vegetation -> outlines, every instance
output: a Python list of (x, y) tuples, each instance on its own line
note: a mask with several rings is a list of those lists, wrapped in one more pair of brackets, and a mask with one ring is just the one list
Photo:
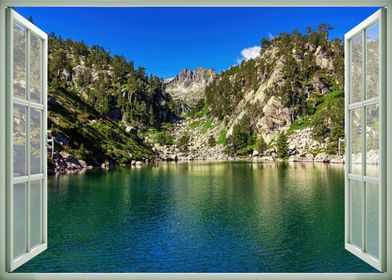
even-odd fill
[(156, 141), (161, 145), (169, 145), (169, 146), (174, 144), (174, 139), (172, 135), (168, 132), (166, 131), (162, 131), (157, 134), (157, 137)]
[(214, 136), (212, 134), (208, 139), (208, 143), (209, 147), (213, 147), (216, 146), (216, 140)]
[[(52, 130), (69, 140), (69, 144), (61, 148), (88, 162), (97, 163), (112, 160), (118, 163), (126, 163), (133, 159), (152, 158), (151, 146), (146, 145), (142, 135), (146, 135), (156, 143), (169, 146), (175, 143), (182, 152), (189, 152), (191, 138), (189, 132), (198, 132), (204, 135), (210, 130), (222, 124), (227, 125), (241, 113), (243, 117), (235, 124), (230, 136), (226, 128), (221, 130), (218, 137), (210, 136), (207, 140), (208, 147), (213, 147), (218, 144), (224, 145), (227, 154), (233, 156), (247, 156), (256, 151), (262, 155), (272, 144), (267, 144), (261, 135), (259, 121), (264, 115), (263, 108), (272, 95), (288, 110), (291, 124), (287, 133), (280, 133), (278, 138), (274, 140), (279, 158), (288, 158), (287, 143), (288, 136), (298, 130), (311, 127), (314, 139), (327, 144), (326, 153), (337, 153), (338, 138), (344, 137), (344, 93), (343, 89), (344, 63), (343, 57), (344, 51), (342, 42), (338, 40), (329, 40), (330, 25), (322, 24), (315, 30), (308, 28), (304, 34), (297, 31), (282, 34), (270, 40), (262, 39), (259, 58), (243, 61), (218, 75), (206, 88), (205, 95), (192, 109), (186, 112), (185, 117), (192, 120), (187, 130), (176, 143), (171, 133), (173, 123), (179, 119), (175, 112), (177, 107), (169, 94), (165, 93), (165, 86), (160, 78), (147, 74), (144, 68), (135, 66), (133, 62), (120, 55), (112, 55), (101, 47), (96, 45), (89, 47), (85, 43), (62, 39), (51, 34), (49, 38), (49, 109), (49, 123)], [(269, 82), (268, 88), (263, 93), (263, 97), (256, 100), (245, 99), (245, 93), (258, 91), (261, 85)], [(333, 63), (327, 67), (320, 67), (320, 53)], [(269, 83), (271, 76), (275, 74), (279, 64), (279, 80)], [(247, 109), (240, 113), (237, 108), (238, 104)]]
[(250, 119), (245, 116), (238, 123), (234, 125), (232, 134), (227, 138), (225, 143), (227, 155), (228, 154), (232, 156), (236, 156), (237, 154), (247, 153), (248, 149), (245, 150), (243, 149), (254, 144), (255, 142), (255, 135), (253, 131), (250, 126)]
[[(53, 133), (62, 137), (65, 144), (61, 146), (62, 150), (69, 153), (78, 158), (84, 160), (89, 164), (99, 164), (109, 160), (118, 164), (125, 163), (130, 163), (132, 159), (137, 159), (152, 158), (152, 153), (149, 147), (136, 135), (128, 134), (116, 123), (109, 119), (100, 117), (100, 113), (92, 106), (80, 99), (77, 92), (67, 90), (61, 87), (54, 88), (50, 85), (48, 89), (49, 97), (48, 127)], [(56, 145), (58, 149), (61, 145)]]
[(177, 144), (178, 147), (180, 151), (185, 153), (189, 152), (189, 148), (190, 134), (187, 132), (185, 132), (178, 141)]
[(287, 142), (288, 138), (287, 139), (287, 134), (283, 132), (281, 132), (278, 137), (277, 140), (276, 146), (277, 148), (277, 156), (281, 159), (287, 159), (288, 157), (288, 146)]
[(224, 129), (220, 132), (219, 137), (217, 143), (220, 144), (224, 144), (226, 141), (227, 133), (227, 129)]
[[(134, 63), (119, 55), (112, 55), (99, 46), (88, 47), (85, 43), (57, 37), (52, 33), (49, 37), (49, 55), (48, 72), (50, 100), (49, 105), (49, 127), (55, 133), (60, 134), (69, 140), (69, 145), (64, 145), (62, 149), (92, 164), (98, 164), (109, 160), (119, 163), (126, 163), (133, 159), (140, 159), (153, 157), (151, 150), (137, 134), (130, 134), (125, 132), (124, 125), (132, 126), (136, 131), (153, 127), (159, 129), (167, 122), (173, 121), (176, 117), (173, 110), (174, 106), (170, 96), (164, 92), (164, 86), (160, 78), (153, 76), (148, 76), (142, 67), (135, 68)], [(159, 143), (173, 144), (173, 138), (166, 132), (159, 135)]]
[(316, 112), (313, 116), (311, 121), (313, 134), (315, 138), (321, 141), (327, 139), (327, 148), (326, 152), (332, 154), (337, 154), (338, 144), (339, 138), (344, 138), (344, 95), (342, 87), (338, 87), (333, 90), (326, 95), (322, 103), (318, 105)]
[(257, 152), (258, 152), (260, 156), (261, 155), (267, 150), (268, 146), (263, 137), (261, 135), (260, 138), (258, 138), (256, 142), (256, 146)]
[[(339, 39), (329, 40), (329, 33), (332, 28), (329, 24), (322, 24), (315, 30), (309, 27), (303, 35), (297, 31), (290, 33), (282, 33), (270, 40), (262, 39), (260, 57), (245, 61), (223, 72), (206, 88), (204, 104), (209, 107), (210, 117), (226, 121), (236, 116), (234, 110), (239, 102), (244, 99), (244, 94), (251, 90), (257, 91), (261, 84), (267, 81), (276, 69), (277, 61), (282, 61), (284, 66), (280, 70), (282, 76), (278, 83), (272, 85), (264, 92), (266, 101), (273, 95), (281, 102), (283, 106), (290, 109), (292, 124), (285, 137), (299, 130), (309, 127), (313, 129), (313, 135), (316, 140), (327, 143), (327, 153), (337, 153), (337, 145), (338, 139), (344, 136), (344, 102), (343, 81), (344, 73), (343, 44)], [(249, 118), (250, 122), (240, 122), (233, 127), (233, 134), (226, 139), (226, 134), (222, 134), (216, 142), (225, 143), (227, 154), (234, 155), (240, 153), (248, 153), (252, 148), (258, 150), (254, 145), (255, 141), (251, 142), (251, 134), (256, 132), (253, 128), (258, 120), (263, 116), (262, 105), (259, 100), (251, 104), (247, 100), (245, 118)], [(321, 52), (331, 60), (333, 65), (326, 67), (321, 67), (316, 54)], [(265, 149), (265, 143), (263, 143), (261, 150)], [(282, 158), (287, 156), (283, 153)]]

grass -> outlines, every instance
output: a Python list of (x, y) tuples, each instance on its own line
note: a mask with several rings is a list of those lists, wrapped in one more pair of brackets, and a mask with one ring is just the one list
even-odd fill
[(223, 129), (223, 131), (222, 129), (218, 138), (217, 144), (224, 144), (226, 140), (227, 136), (227, 129)]
[(207, 119), (203, 125), (202, 129), (201, 130), (202, 134), (204, 134), (210, 129), (214, 127), (214, 126), (211, 120), (209, 119)]
[(199, 126), (200, 128), (201, 122), (200, 120), (196, 120), (194, 121), (189, 125), (189, 129), (197, 129)]
[[(135, 137), (125, 132), (117, 123), (102, 117), (93, 107), (89, 105), (79, 96), (70, 90), (62, 87), (50, 88), (50, 94), (56, 97), (56, 105), (49, 105), (48, 117), (51, 130), (56, 133), (60, 133), (66, 137), (69, 141), (69, 145), (65, 146), (58, 146), (56, 150), (61, 151), (65, 151), (75, 156), (80, 159), (86, 160), (89, 164), (93, 164), (110, 160), (117, 163), (128, 163), (133, 159), (153, 158), (152, 150), (145, 144), (141, 142)], [(91, 120), (95, 120), (92, 124)]]
[(336, 99), (342, 96), (342, 91), (336, 89), (329, 92), (322, 98), (322, 102), (318, 105), (315, 111), (311, 116), (305, 117), (301, 117), (294, 121), (291, 125), (287, 132), (288, 135), (293, 134), (295, 131), (304, 129), (310, 127), (312, 127), (312, 120), (317, 118), (321, 116), (320, 115), (325, 113), (325, 109), (326, 109), (328, 105)]
[(288, 136), (289, 135), (294, 133), (295, 131), (304, 129), (311, 126), (311, 122), (309, 117), (302, 117), (304, 118), (300, 118), (293, 122), (290, 127), (287, 131)]

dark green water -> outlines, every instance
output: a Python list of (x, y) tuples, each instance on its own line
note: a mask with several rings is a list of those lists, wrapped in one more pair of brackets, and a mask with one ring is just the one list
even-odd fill
[(303, 164), (267, 164), (240, 162), (172, 163), (138, 169), (118, 169), (111, 171), (94, 171), (81, 175), (51, 177), (49, 181), (48, 205), (48, 225), (49, 249), (20, 268), (17, 272), (375, 272), (372, 268), (344, 250), (344, 171), (342, 166)]

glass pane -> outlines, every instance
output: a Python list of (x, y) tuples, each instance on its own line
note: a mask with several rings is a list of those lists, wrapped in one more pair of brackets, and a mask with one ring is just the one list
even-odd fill
[(26, 106), (14, 104), (13, 109), (13, 172), (14, 176), (22, 176), (27, 175), (26, 166), (26, 115), (27, 111)]
[(14, 23), (13, 28), (13, 95), (16, 97), (25, 99), (26, 97), (26, 37), (26, 30), (22, 27)]
[(26, 186), (25, 182), (20, 184), (15, 184), (13, 192), (13, 226), (14, 224), (13, 231), (13, 254), (14, 258), (18, 257), (26, 252), (26, 209)]
[(362, 32), (351, 39), (351, 91), (350, 102), (352, 103), (357, 102), (362, 100), (362, 61), (363, 57), (362, 52)]
[(351, 127), (351, 173), (357, 174), (361, 174), (362, 162), (362, 138), (363, 140), (362, 133), (362, 108), (358, 108), (351, 111), (350, 115)]
[(366, 72), (366, 97), (367, 99), (378, 96), (379, 92), (379, 76), (380, 62), (379, 57), (380, 59), (379, 46), (379, 23), (373, 24), (373, 26), (366, 30)]
[(366, 107), (366, 175), (371, 176), (379, 176), (379, 106), (380, 105), (377, 104)]
[(356, 245), (361, 248), (363, 247), (362, 242), (362, 229), (363, 207), (363, 183), (359, 181), (351, 180), (350, 181), (351, 203), (351, 210), (350, 208), (351, 214), (351, 243)]
[(36, 180), (38, 181), (32, 181), (31, 184), (31, 240), (31, 247), (33, 247), (41, 243), (41, 219), (42, 221), (41, 212), (41, 180)]
[(367, 219), (366, 229), (367, 235), (367, 252), (377, 258), (379, 257), (379, 188), (378, 184), (366, 182), (366, 203), (367, 207), (366, 211)]
[(33, 35), (31, 35), (30, 44), (31, 42), (30, 53), (30, 69), (31, 75), (30, 80), (31, 78), (30, 87), (30, 100), (34, 102), (40, 103), (41, 101), (41, 94), (42, 90), (41, 85), (41, 59), (42, 45), (42, 41), (38, 38)]
[(31, 121), (30, 119), (31, 125), (31, 160), (31, 174), (43, 173), (42, 172), (42, 163), (41, 136), (42, 114), (42, 112), (31, 107)]

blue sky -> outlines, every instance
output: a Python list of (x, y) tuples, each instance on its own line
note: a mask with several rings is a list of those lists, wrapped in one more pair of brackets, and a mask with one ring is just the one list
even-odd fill
[[(290, 32), (295, 29), (302, 31), (308, 26), (317, 27), (322, 21), (330, 24), (335, 28), (331, 33), (332, 38), (338, 37), (342, 39), (345, 33), (377, 10), (377, 8), (18, 8), (17, 11), (26, 17), (32, 16), (36, 25), (46, 32), (52, 32), (63, 37), (86, 42), (90, 46), (96, 44), (100, 45), (113, 54), (121, 54), (134, 61), (136, 66), (142, 66), (146, 68), (147, 72), (165, 78), (172, 77), (184, 68), (191, 69), (202, 66), (221, 71), (228, 68), (242, 58), (241, 52), (245, 49), (260, 45), (260, 39), (275, 36), (281, 32)], [(252, 55), (252, 49), (242, 53)]]

